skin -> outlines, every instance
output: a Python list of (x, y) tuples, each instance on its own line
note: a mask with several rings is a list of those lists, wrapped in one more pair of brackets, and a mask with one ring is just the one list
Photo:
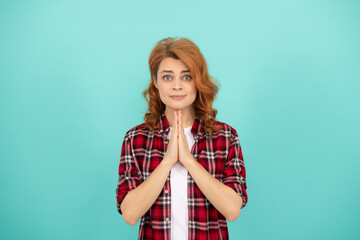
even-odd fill
[[(170, 58), (166, 58), (162, 60), (159, 66), (156, 79), (153, 80), (156, 88), (158, 89), (161, 100), (166, 106), (165, 110), (165, 114), (171, 126), (173, 125), (175, 117), (174, 112), (178, 110), (182, 110), (182, 120), (185, 127), (189, 127), (193, 124), (195, 117), (194, 109), (192, 105), (196, 98), (197, 93), (197, 89), (195, 84), (195, 80), (193, 79), (189, 69), (181, 60), (177, 59)], [(175, 100), (170, 97), (172, 95), (186, 95), (182, 100)]]
[[(189, 150), (186, 137), (184, 131), (184, 127), (192, 126), (195, 118), (194, 110), (192, 104), (196, 98), (197, 91), (194, 80), (185, 64), (180, 60), (170, 58), (166, 58), (160, 63), (157, 77), (154, 81), (159, 93), (161, 100), (166, 106), (165, 113), (170, 125), (173, 129), (167, 150), (162, 161), (144, 182), (140, 184), (137, 188), (129, 192), (124, 199), (120, 207), (123, 213), (123, 217), (126, 222), (131, 225), (135, 225), (141, 217), (149, 210), (160, 194), (173, 165), (179, 160), (188, 171), (201, 191), (216, 209), (229, 221), (233, 221), (237, 219), (240, 213), (242, 202), (242, 198), (231, 188), (222, 183), (211, 175), (203, 166), (196, 161)], [(170, 96), (174, 94), (186, 95), (182, 100), (174, 100)]]
[[(192, 126), (195, 118), (194, 109), (192, 105), (196, 98), (197, 90), (194, 79), (193, 79), (189, 69), (180, 59), (166, 58), (160, 63), (158, 71), (157, 78), (154, 83), (159, 92), (161, 100), (165, 105), (165, 114), (170, 124), (173, 128), (173, 134), (171, 134), (167, 152), (166, 153), (164, 159), (170, 161), (170, 164), (175, 164), (178, 160), (184, 165), (185, 161), (190, 158), (191, 154), (189, 150), (183, 128), (183, 121), (186, 127)], [(185, 95), (184, 99), (178, 100), (170, 98), (173, 95)]]

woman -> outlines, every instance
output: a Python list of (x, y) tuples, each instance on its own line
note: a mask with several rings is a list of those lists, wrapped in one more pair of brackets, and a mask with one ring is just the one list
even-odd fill
[(185, 38), (167, 38), (158, 42), (150, 54), (149, 63), (151, 78), (149, 86), (143, 93), (148, 105), (148, 111), (144, 118), (145, 122), (127, 131), (123, 142), (119, 170), (119, 180), (117, 188), (117, 207), (119, 212), (128, 224), (135, 225), (141, 217), (138, 239), (229, 239), (226, 220), (233, 221), (239, 216), (241, 208), (245, 206), (247, 201), (245, 170), (239, 139), (236, 131), (230, 126), (215, 119), (217, 112), (212, 105), (218, 89), (215, 83), (211, 81), (205, 60), (198, 47), (191, 41)]

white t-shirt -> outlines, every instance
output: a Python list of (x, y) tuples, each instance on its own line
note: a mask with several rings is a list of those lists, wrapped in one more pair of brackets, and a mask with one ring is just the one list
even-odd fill
[[(184, 240), (188, 239), (188, 212), (187, 189), (187, 178), (188, 170), (178, 161), (172, 168), (170, 173), (171, 193), (171, 240)], [(191, 131), (192, 126), (183, 129), (185, 133), (190, 152), (195, 141), (193, 135)], [(169, 139), (172, 132), (172, 127), (170, 127), (170, 131), (168, 137)]]

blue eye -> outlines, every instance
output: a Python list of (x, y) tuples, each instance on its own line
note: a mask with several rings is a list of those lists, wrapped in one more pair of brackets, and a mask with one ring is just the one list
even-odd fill
[(171, 77), (167, 75), (166, 75), (162, 78), (167, 81), (172, 79), (171, 78)]
[(191, 80), (191, 76), (190, 75), (186, 75), (182, 78), (185, 80)]

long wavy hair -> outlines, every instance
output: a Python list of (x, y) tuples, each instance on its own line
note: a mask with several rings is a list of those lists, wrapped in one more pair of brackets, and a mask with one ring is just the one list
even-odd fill
[(151, 131), (159, 127), (156, 124), (161, 114), (165, 109), (165, 104), (161, 101), (159, 93), (154, 83), (156, 81), (158, 69), (160, 64), (163, 59), (168, 58), (180, 59), (189, 69), (194, 79), (197, 90), (197, 95), (193, 104), (195, 115), (204, 121), (204, 131), (209, 132), (211, 140), (214, 131), (218, 130), (222, 127), (214, 124), (216, 120), (217, 110), (212, 107), (215, 98), (218, 91), (218, 87), (213, 78), (209, 75), (205, 59), (197, 45), (187, 38), (173, 38), (169, 37), (158, 41), (149, 56), (149, 65), (151, 77), (149, 85), (143, 92), (143, 95), (148, 105), (147, 113), (144, 115), (145, 126), (151, 130)]

